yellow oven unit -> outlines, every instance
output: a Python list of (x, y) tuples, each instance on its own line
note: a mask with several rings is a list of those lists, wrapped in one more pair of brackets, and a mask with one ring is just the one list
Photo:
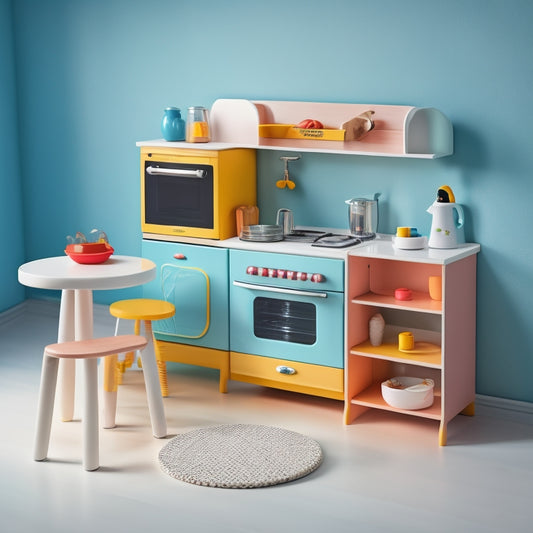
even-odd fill
[(256, 205), (256, 151), (251, 149), (235, 149), (219, 150), (152, 147), (141, 147), (141, 223), (143, 233), (202, 238), (223, 240), (236, 235), (236, 208), (242, 205)]

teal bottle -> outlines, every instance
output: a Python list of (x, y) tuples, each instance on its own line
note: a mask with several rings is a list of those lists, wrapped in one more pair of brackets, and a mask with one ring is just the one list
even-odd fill
[(167, 141), (185, 141), (185, 122), (181, 117), (180, 109), (173, 107), (167, 107), (161, 122), (161, 130), (163, 138)]

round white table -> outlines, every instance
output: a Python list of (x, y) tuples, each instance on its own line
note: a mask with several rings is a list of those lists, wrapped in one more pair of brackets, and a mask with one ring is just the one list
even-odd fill
[[(65, 255), (37, 260), (21, 265), (18, 271), (18, 279), (21, 284), (36, 288), (62, 290), (58, 332), (58, 342), (89, 339), (93, 337), (93, 306), (92, 291), (126, 288), (144, 284), (154, 279), (156, 275), (156, 265), (150, 260), (136, 257), (113, 255), (105, 263), (94, 265), (86, 265), (78, 264)], [(62, 421), (72, 420), (74, 412), (75, 378), (75, 360), (63, 360), (60, 363), (61, 403)], [(164, 419), (162, 398), (156, 407)], [(96, 364), (96, 360), (85, 360), (84, 364)]]

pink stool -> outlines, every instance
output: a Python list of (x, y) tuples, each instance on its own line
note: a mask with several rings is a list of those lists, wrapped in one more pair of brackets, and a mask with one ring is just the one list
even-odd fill
[(83, 465), (86, 470), (91, 471), (99, 468), (98, 394), (97, 358), (119, 353), (142, 350), (147, 344), (146, 338), (138, 335), (122, 335), (117, 336), (59, 343), (46, 346), (44, 350), (39, 400), (34, 452), (34, 460), (39, 461), (46, 459), (48, 451), (59, 363), (59, 359), (82, 359), (84, 363), (84, 402), (82, 420), (83, 444)]

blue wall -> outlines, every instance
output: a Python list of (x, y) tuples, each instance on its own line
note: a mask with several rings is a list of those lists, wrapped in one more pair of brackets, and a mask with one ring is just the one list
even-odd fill
[[(455, 155), (435, 161), (307, 154), (291, 168), (297, 184), (295, 191), (278, 190), (273, 183), (283, 175), (279, 152), (259, 152), (259, 201), (264, 222), (272, 221), (276, 207), (293, 207), (297, 223), (347, 227), (345, 199), (377, 191), (382, 192), (380, 231), (392, 232), (396, 225), (412, 224), (427, 234), (431, 220), (426, 211), (439, 185), (449, 184), (467, 213), (467, 240), (482, 243), (478, 272), (478, 393), (533, 402), (533, 359), (528, 335), (530, 303), (533, 298), (532, 251), (530, 236), (533, 156), (531, 145), (533, 66), (532, 3), (528, 0), (448, 0), (444, 2), (421, 0), (308, 0), (253, 2), (246, 0), (143, 1), (125, 0), (17, 0), (13, 4), (19, 114), (21, 178), (24, 206), (26, 260), (62, 253), (66, 234), (95, 227), (106, 229), (119, 254), (140, 254), (138, 150), (134, 142), (160, 137), (159, 124), (165, 106), (211, 105), (216, 98), (233, 98), (398, 104), (436, 107), (449, 117), (454, 125)], [(2, 72), (10, 71), (12, 60), (4, 50), (0, 57)], [(14, 185), (2, 177), (2, 203)], [(97, 302), (110, 302), (117, 294), (96, 293)], [(15, 227), (13, 236), (3, 227), (12, 247), (21, 239)], [(0, 293), (0, 310), (16, 302)], [(14, 99), (9, 91), (0, 95), (1, 108)], [(17, 284), (4, 273), (4, 292)], [(0, 140), (9, 142), (11, 135), (2, 130)], [(6, 208), (18, 220), (16, 206)]]
[(17, 126), (15, 70), (12, 25), (12, 14), (10, 2), (0, 0), (0, 159), (1, 163), (0, 182), (0, 279), (4, 280), (0, 287), (0, 310), (4, 310), (17, 304), (24, 299), (24, 288), (17, 283), (17, 268), (24, 260), (24, 249), (21, 183), (19, 167), (18, 136)]

